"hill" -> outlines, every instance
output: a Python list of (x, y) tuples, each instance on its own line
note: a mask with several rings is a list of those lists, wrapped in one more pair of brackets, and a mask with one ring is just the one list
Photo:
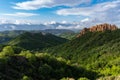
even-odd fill
[(0, 32), (0, 36), (13, 37), (15, 37), (28, 31), (20, 30), (13, 30), (11, 31), (2, 31)]
[(8, 44), (13, 46), (17, 46), (25, 49), (32, 50), (40, 50), (44, 48), (46, 48), (58, 45), (64, 43), (68, 41), (67, 39), (61, 38), (48, 33), (41, 33), (43, 32), (37, 33), (33, 33), (28, 32), (24, 33), (18, 36), (9, 42)]
[(87, 70), (81, 67), (77, 67), (71, 64), (70, 65), (70, 61), (68, 61), (60, 57), (54, 57), (48, 54), (38, 53), (34, 53), (34, 54), (28, 51), (23, 51), (18, 54), (16, 54), (11, 46), (7, 46), (3, 48), (3, 49), (0, 53), (0, 80), (59, 80), (70, 77), (69, 78), (73, 79), (73, 78), (77, 80), (79, 78), (84, 77), (88, 78), (92, 80), (94, 80), (96, 77), (93, 76), (97, 76), (97, 73), (96, 73), (92, 71)]
[(63, 33), (57, 36), (64, 38), (65, 38), (69, 40), (71, 40), (75, 38), (76, 38), (76, 36), (80, 33)]
[(108, 75), (106, 76), (115, 75), (120, 75), (120, 43), (120, 29), (115, 29), (117, 30), (112, 30), (96, 31), (92, 32), (88, 31), (83, 35), (71, 41), (56, 47), (51, 48), (46, 50), (47, 52), (53, 54), (51, 55), (59, 56), (63, 57), (63, 58), (71, 60), (74, 63), (78, 63), (76, 64), (83, 67), (87, 67), (86, 68), (100, 73), (100, 75)]
[(70, 34), (74, 33), (74, 31), (67, 29), (45, 29), (47, 30), (42, 30), (42, 32), (49, 33), (56, 35), (60, 35), (66, 33), (70, 33)]
[(7, 44), (8, 42), (16, 37), (21, 34), (25, 33), (27, 31), (19, 30), (14, 30), (12, 31), (1, 31), (0, 34), (0, 44)]
[[(0, 44), (3, 44), (8, 42), (14, 38), (26, 32), (35, 33), (40, 33), (41, 32), (48, 33), (59, 36), (59, 35), (64, 34), (75, 34), (74, 31), (69, 30), (65, 29), (47, 29), (45, 30), (17, 30), (5, 31), (1, 31), (0, 34)], [(63, 36), (63, 38), (64, 38), (64, 37)]]
[(0, 44), (4, 44), (8, 42), (13, 39), (12, 37), (4, 36), (0, 36)]
[[(73, 39), (69, 41), (69, 40), (55, 36), (51, 34), (42, 32), (35, 32), (29, 33), (31, 32), (26, 32), (16, 37), (11, 41), (8, 44), (12, 46), (7, 46), (5, 45), (1, 46), (0, 59), (1, 64), (0, 69), (0, 79), (6, 80), (10, 79), (11, 80), (17, 79), (24, 80), (28, 79), (29, 80), (35, 79), (36, 80), (65, 80), (73, 79), (77, 80), (92, 80), (99, 79), (97, 80), (111, 79), (109, 80), (115, 79), (119, 79), (120, 73), (120, 29), (118, 29), (115, 25), (105, 24), (101, 24), (90, 28), (84, 29)], [(42, 51), (40, 50), (44, 50), (42, 54), (37, 51)], [(21, 48), (28, 50), (28, 51), (22, 50)]]

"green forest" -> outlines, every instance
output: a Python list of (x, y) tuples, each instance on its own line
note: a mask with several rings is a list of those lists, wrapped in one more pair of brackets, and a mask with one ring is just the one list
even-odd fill
[[(76, 37), (77, 34), (61, 34), (61, 38), (60, 36), (56, 36), (52, 34), (39, 32), (37, 33), (26, 32), (18, 35), (6, 40), (4, 38), (5, 42), (0, 45), (0, 80), (120, 80), (119, 75), (120, 77), (120, 29), (119, 29), (112, 31), (108, 30), (101, 32), (88, 32), (82, 36), (80, 37)], [(1, 34), (2, 38), (3, 37), (5, 36)]]

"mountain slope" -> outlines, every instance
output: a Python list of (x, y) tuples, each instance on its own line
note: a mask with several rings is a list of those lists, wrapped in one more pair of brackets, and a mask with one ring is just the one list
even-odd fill
[[(97, 48), (104, 46), (108, 46), (106, 47), (111, 48), (109, 47), (110, 45), (113, 46), (116, 44), (118, 45), (119, 43), (120, 35), (117, 34), (120, 34), (120, 30), (114, 30), (116, 31), (112, 31), (98, 32), (89, 32), (83, 36), (77, 38), (69, 42), (62, 45), (56, 47), (57, 50), (55, 50), (55, 54), (57, 51), (57, 53), (59, 52), (64, 54), (65, 53), (73, 54), (74, 56), (74, 52), (76, 54), (87, 52), (92, 50), (93, 49), (99, 47)], [(120, 47), (115, 48), (117, 49)], [(114, 51), (113, 49), (112, 51)]]
[(12, 37), (4, 36), (0, 36), (0, 44), (3, 44), (8, 42), (13, 39)]
[(36, 33), (45, 32), (43, 33), (48, 33), (59, 36), (59, 35), (67, 33), (68, 34), (75, 34), (74, 31), (69, 30), (65, 29), (47, 29), (45, 30), (27, 30), (29, 31), (25, 30), (17, 30), (5, 31), (1, 31), (0, 34), (0, 44), (3, 44), (8, 42), (14, 38), (26, 32)]
[(70, 33), (70, 34), (74, 33), (74, 31), (67, 29), (48, 29), (44, 30), (41, 30), (41, 32), (50, 33), (56, 35), (64, 34), (65, 33)]
[(62, 38), (58, 37), (51, 34), (43, 33), (33, 33), (28, 32), (24, 33), (18, 36), (14, 39), (9, 42), (8, 44), (11, 45), (22, 47), (22, 48), (30, 50), (41, 50), (41, 49), (54, 46), (67, 42), (69, 40)]
[(77, 33), (65, 33), (58, 35), (63, 38), (65, 38), (71, 40), (75, 38), (77, 38), (75, 37), (79, 34)]
[(81, 67), (77, 67), (70, 64), (68, 64), (66, 60), (59, 57), (57, 58), (58, 57), (53, 57), (49, 55), (40, 53), (39, 54), (37, 53), (38, 54), (33, 54), (28, 51), (24, 51), (17, 55), (11, 54), (11, 56), (6, 55), (8, 56), (1, 55), (5, 53), (5, 51), (3, 50), (0, 55), (0, 62), (1, 66), (0, 67), (0, 80), (60, 80), (61, 78), (68, 77), (77, 79), (81, 77), (85, 77), (90, 79), (93, 80), (95, 79), (95, 74), (97, 77), (97, 73), (87, 70)]
[(44, 30), (16, 30), (2, 31), (0, 32), (0, 36), (7, 36), (11, 37), (20, 35), (21, 34), (26, 32), (37, 33), (41, 32), (48, 33), (56, 35), (59, 35), (65, 33), (74, 33), (74, 31), (66, 29), (46, 29)]
[(47, 50), (48, 53), (51, 53), (56, 56), (62, 56), (62, 57), (70, 60), (74, 63), (78, 62), (78, 65), (85, 67), (89, 69), (96, 70), (94, 71), (100, 72), (101, 75), (120, 75), (120, 44), (120, 29), (118, 29), (113, 31), (107, 30), (100, 32), (87, 32), (83, 35), (71, 41), (59, 46), (55, 47), (52, 48)]

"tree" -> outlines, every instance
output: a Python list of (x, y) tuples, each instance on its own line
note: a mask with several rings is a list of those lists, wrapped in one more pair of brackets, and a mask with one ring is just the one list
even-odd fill
[(27, 51), (23, 51), (18, 55), (24, 56), (31, 62), (32, 62), (36, 61), (36, 57), (34, 53), (33, 55), (29, 50)]
[(59, 80), (76, 80), (73, 78), (68, 78), (63, 77), (63, 78)]
[(6, 56), (10, 56), (14, 55), (14, 51), (12, 47), (11, 46), (8, 46), (4, 47), (1, 53), (2, 55)]
[(32, 80), (27, 76), (23, 76), (22, 80)]
[(89, 80), (89, 79), (85, 77), (82, 77), (77, 80)]
[(47, 65), (49, 64), (45, 64), (40, 67), (39, 68), (39, 73), (40, 73), (42, 78), (44, 79), (48, 79), (46, 80), (50, 79), (51, 72), (53, 72), (51, 66)]

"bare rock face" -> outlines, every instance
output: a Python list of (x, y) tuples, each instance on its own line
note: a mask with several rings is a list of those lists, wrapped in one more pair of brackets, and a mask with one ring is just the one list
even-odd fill
[(81, 31), (79, 35), (76, 36), (79, 37), (83, 35), (88, 32), (96, 32), (101, 31), (102, 32), (108, 30), (112, 30), (110, 31), (117, 30), (118, 29), (116, 25), (113, 25), (105, 23), (104, 24), (100, 24), (95, 26), (93, 26), (89, 28), (85, 28)]

